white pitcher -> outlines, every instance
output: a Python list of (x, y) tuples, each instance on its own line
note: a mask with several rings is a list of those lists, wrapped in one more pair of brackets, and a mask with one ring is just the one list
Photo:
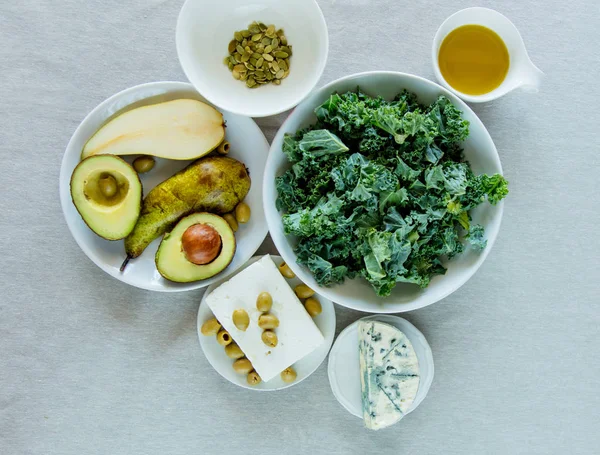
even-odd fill
[[(519, 87), (528, 92), (538, 92), (544, 73), (532, 63), (529, 57), (522, 38), (515, 25), (506, 17), (495, 10), (479, 7), (472, 7), (457, 12), (444, 21), (435, 35), (432, 48), (432, 56), (434, 72), (439, 83), (467, 102), (479, 103), (494, 100)], [(448, 84), (442, 75), (439, 67), (438, 58), (439, 49), (446, 36), (455, 29), (465, 25), (482, 25), (496, 32), (504, 42), (510, 55), (510, 64), (508, 72), (500, 86), (487, 93), (479, 95), (471, 95), (460, 92)]]

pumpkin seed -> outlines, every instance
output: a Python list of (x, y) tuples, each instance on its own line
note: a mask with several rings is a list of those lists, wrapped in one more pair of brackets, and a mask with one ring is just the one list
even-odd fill
[(257, 33), (253, 35), (252, 38), (251, 38), (253, 42), (257, 42), (257, 41), (261, 40), (262, 36), (262, 34), (261, 33)]
[(275, 71), (276, 74), (280, 69), (280, 68), (279, 64), (275, 61), (271, 64), (271, 68)]
[(256, 66), (257, 62), (257, 59), (251, 57), (249, 60), (249, 63), (252, 65)]
[(280, 70), (276, 73), (275, 77), (278, 79), (282, 79), (283, 75), (285, 74), (284, 70)]
[(282, 51), (277, 51), (273, 53), (273, 56), (280, 58), (288, 58), (289, 56), (290, 55), (286, 52)]
[(245, 51), (244, 47), (242, 47), (239, 43), (236, 47), (237, 54), (238, 52), (240, 55), (244, 53)]
[(287, 78), (289, 74), (289, 70), (285, 71), (282, 77), (282, 79), (283, 79)]
[[(274, 57), (267, 53), (263, 53), (263, 55), (262, 55), (265, 60), (265, 61), (272, 62), (274, 59)], [(287, 57), (287, 54), (286, 55)]]
[(273, 50), (272, 46), (270, 44), (266, 46), (264, 50), (264, 53), (270, 54)]
[(261, 30), (262, 31), (266, 31), (268, 27), (263, 23), (261, 22), (259, 22), (258, 25)]
[(230, 71), (232, 71), (234, 67), (234, 65), (230, 62), (228, 62), (228, 65), (227, 65)]
[(267, 37), (266, 37), (261, 40), (261, 44), (263, 44), (265, 46), (269, 45), (271, 43), (271, 39)]
[(246, 47), (248, 45), (248, 41), (245, 37), (241, 43), (243, 47)]
[(239, 72), (234, 69), (232, 72), (232, 74), (234, 78), (234, 79), (239, 80), (241, 76)]
[(286, 45), (288, 44), (287, 37), (284, 35), (280, 35), (280, 43), (285, 46)]
[(266, 61), (264, 61), (263, 64), (263, 69), (265, 72), (269, 71), (269, 69), (270, 67), (268, 62)]
[(271, 37), (275, 35), (276, 30), (274, 25), (269, 25), (266, 30), (265, 34), (268, 36), (271, 35)]
[(258, 70), (255, 72), (255, 76), (258, 78), (263, 78), (265, 77), (265, 73), (261, 70)]
[(232, 55), (230, 56), (229, 57), (230, 63), (234, 65), (238, 63), (237, 62), (234, 56)]
[(241, 64), (238, 64), (234, 66), (234, 70), (235, 70), (241, 73), (246, 71), (246, 69), (245, 65)]
[(241, 54), (240, 54), (236, 52), (233, 56), (236, 62), (237, 63), (241, 62)]
[(224, 64), (227, 65), (230, 63), (229, 56), (227, 57), (225, 57), (223, 61)]
[(239, 32), (235, 32), (234, 34), (234, 38), (239, 42), (241, 42), (243, 39), (243, 35)]
[(261, 30), (260, 29), (258, 25), (259, 24), (254, 23), (250, 25), (248, 29), (252, 34), (260, 33)]
[(230, 54), (236, 51), (237, 41), (235, 40), (231, 40), (228, 46), (228, 51)]
[(280, 85), (281, 84), (281, 80), (279, 79), (277, 79), (272, 82), (276, 85)]
[(261, 56), (260, 57), (257, 61), (255, 65), (257, 67), (262, 67), (264, 62), (264, 58)]
[(240, 31), (240, 32), (244, 38), (247, 38), (251, 36), (251, 32), (248, 30), (244, 30)]
[(262, 56), (262, 55), (255, 52), (252, 54), (252, 58), (257, 59), (257, 60), (263, 57)]
[(271, 45), (273, 49), (276, 49), (279, 45), (279, 40), (277, 38), (273, 38), (271, 42)]

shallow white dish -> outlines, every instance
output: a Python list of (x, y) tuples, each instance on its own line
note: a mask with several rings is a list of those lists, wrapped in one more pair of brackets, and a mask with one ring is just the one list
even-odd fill
[[(328, 369), (329, 380), (334, 396), (346, 410), (357, 417), (363, 419), (362, 407), (358, 339), (358, 320), (344, 329), (337, 338), (329, 356)], [(396, 327), (404, 333), (412, 344), (419, 361), (420, 379), (418, 391), (412, 406), (406, 415), (416, 409), (425, 398), (433, 381), (434, 373), (434, 365), (432, 351), (425, 337), (416, 327), (406, 320), (396, 316), (386, 315), (376, 315), (363, 318), (360, 320), (373, 320), (389, 324)]]
[[(187, 0), (179, 15), (176, 32), (177, 53), (182, 67), (188, 79), (204, 97), (224, 110), (246, 116), (259, 117), (274, 115), (292, 108), (305, 98), (317, 84), (324, 70), (328, 53), (328, 34), (324, 16), (315, 0), (223, 0), (216, 2), (208, 0)], [(253, 20), (283, 28), (293, 51), (289, 76), (278, 86), (271, 84), (255, 89), (250, 89), (242, 82), (235, 80), (223, 60), (228, 54), (227, 47), (235, 31), (244, 30)]]
[(315, 122), (314, 109), (321, 104), (333, 93), (354, 90), (358, 87), (371, 96), (381, 95), (388, 100), (404, 89), (414, 92), (422, 103), (431, 103), (440, 95), (446, 95), (464, 114), (464, 118), (470, 122), (470, 134), (464, 145), (465, 155), (475, 173), (502, 173), (501, 163), (495, 146), (486, 128), (473, 111), (455, 95), (433, 82), (410, 74), (391, 72), (369, 72), (348, 76), (333, 82), (316, 91), (293, 111), (284, 123), (273, 140), (265, 171), (264, 188), (264, 207), (271, 236), (280, 254), (292, 269), (303, 281), (322, 295), (343, 306), (366, 312), (377, 313), (395, 313), (413, 310), (435, 303), (460, 288), (479, 268), (492, 248), (500, 227), (503, 210), (503, 201), (495, 206), (485, 203), (471, 211), (474, 223), (483, 225), (488, 243), (484, 251), (479, 252), (467, 247), (464, 253), (444, 264), (448, 269), (445, 275), (434, 277), (426, 290), (410, 284), (398, 284), (388, 298), (379, 298), (367, 281), (360, 278), (349, 280), (340, 285), (327, 288), (318, 286), (309, 270), (297, 264), (294, 250), (294, 239), (284, 235), (280, 212), (275, 207), (277, 192), (274, 179), (289, 168), (290, 164), (281, 147), (285, 133), (293, 133)]
[[(202, 335), (200, 331), (202, 324), (213, 317), (213, 314), (204, 299), (217, 287), (227, 280), (223, 279), (209, 286), (204, 295), (199, 308), (197, 320), (197, 331), (201, 347), (208, 361), (219, 374), (232, 383), (248, 389), (262, 391), (270, 391), (284, 389), (297, 384), (308, 377), (319, 367), (326, 357), (331, 347), (335, 335), (336, 319), (334, 307), (332, 302), (320, 295), (317, 296), (322, 306), (322, 313), (313, 319), (315, 323), (325, 338), (324, 342), (313, 352), (293, 365), (297, 375), (296, 381), (286, 384), (280, 377), (276, 377), (268, 382), (262, 382), (256, 386), (251, 386), (246, 383), (246, 375), (239, 375), (232, 368), (233, 361), (225, 355), (223, 346), (219, 345), (214, 337)], [(255, 256), (237, 271), (238, 273), (261, 258), (263, 256)], [(275, 264), (279, 266), (284, 261), (280, 256), (270, 255)], [(293, 287), (303, 282), (297, 278), (287, 279), (288, 283)]]
[[(84, 223), (72, 202), (70, 194), (70, 177), (80, 158), (82, 148), (91, 136), (109, 119), (119, 113), (132, 108), (180, 98), (189, 98), (205, 101), (190, 84), (179, 82), (154, 82), (133, 87), (116, 94), (99, 105), (83, 120), (73, 135), (67, 147), (62, 161), (59, 184), (62, 209), (69, 228), (77, 243), (88, 257), (104, 271), (123, 282), (140, 288), (154, 291), (173, 292), (202, 288), (232, 273), (251, 258), (263, 241), (268, 231), (262, 207), (262, 183), (264, 168), (269, 146), (262, 132), (252, 119), (222, 111), (227, 126), (226, 138), (231, 144), (230, 156), (243, 162), (249, 170), (252, 183), (250, 191), (245, 200), (252, 209), (251, 222), (241, 226), (236, 234), (237, 248), (234, 258), (228, 268), (220, 274), (207, 280), (190, 283), (173, 283), (163, 278), (156, 269), (154, 259), (161, 238), (155, 240), (140, 257), (130, 261), (124, 272), (118, 271), (125, 257), (123, 241), (107, 241), (98, 236)], [(155, 186), (168, 178), (191, 162), (157, 159), (155, 168), (151, 172), (140, 175), (145, 195)], [(129, 163), (136, 157), (124, 157)]]

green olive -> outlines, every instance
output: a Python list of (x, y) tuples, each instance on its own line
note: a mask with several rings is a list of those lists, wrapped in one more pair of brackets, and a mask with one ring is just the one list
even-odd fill
[(283, 381), (287, 383), (290, 383), (295, 381), (297, 377), (297, 373), (295, 371), (292, 367), (288, 367), (280, 374)]
[(314, 298), (315, 297), (311, 297), (305, 300), (304, 304), (305, 308), (309, 315), (313, 318), (322, 313), (322, 307), (318, 299)]
[(229, 333), (225, 330), (220, 330), (217, 334), (217, 341), (220, 345), (225, 346), (229, 345), (232, 341), (232, 339)]
[(312, 297), (315, 293), (315, 291), (311, 289), (311, 288), (304, 284), (300, 284), (295, 287), (295, 292), (298, 297), (302, 299), (304, 299)]
[(236, 360), (246, 356), (236, 343), (231, 343), (225, 347), (225, 352), (228, 357)]
[(223, 216), (223, 217), (227, 222), (233, 231), (233, 232), (237, 232), (237, 231), (239, 227), (237, 220), (236, 220), (234, 215), (230, 213), (228, 213)]
[(153, 157), (149, 156), (140, 156), (133, 161), (133, 166), (137, 173), (145, 173), (151, 171), (155, 165), (155, 161)]
[(227, 141), (223, 141), (217, 148), (217, 152), (224, 155), (228, 154), (230, 147), (230, 143)]
[(247, 383), (250, 385), (257, 385), (262, 381), (260, 377), (256, 371), (253, 371), (249, 373), (247, 377)]
[(270, 347), (276, 347), (278, 342), (277, 336), (273, 331), (269, 330), (265, 330), (262, 334), (261, 338), (264, 344)]
[(217, 320), (216, 318), (212, 318), (204, 323), (201, 328), (201, 333), (206, 336), (212, 336), (216, 335), (219, 331), (221, 327), (221, 325)]
[(111, 175), (106, 175), (98, 180), (98, 186), (102, 195), (107, 198), (111, 198), (116, 195), (118, 189), (118, 185), (116, 179)]
[(251, 211), (249, 206), (245, 203), (244, 202), (240, 202), (235, 208), (235, 215), (237, 222), (242, 224), (247, 223), (250, 219), (251, 215)]
[(284, 262), (279, 266), (279, 270), (282, 275), (287, 278), (290, 279), (294, 278), (296, 276), (294, 272), (290, 269), (288, 265)]
[(252, 371), (253, 367), (250, 361), (246, 358), (242, 358), (237, 360), (233, 363), (233, 368), (237, 373), (246, 375)]
[(279, 320), (275, 315), (271, 314), (264, 314), (259, 317), (258, 322), (258, 326), (262, 329), (273, 329), (279, 327)]
[(273, 302), (271, 294), (267, 292), (261, 292), (257, 298), (256, 305), (257, 309), (262, 312), (266, 312), (270, 311)]
[(243, 309), (238, 309), (233, 312), (232, 316), (232, 320), (237, 329), (241, 331), (246, 331), (249, 325), (250, 321), (248, 313)]

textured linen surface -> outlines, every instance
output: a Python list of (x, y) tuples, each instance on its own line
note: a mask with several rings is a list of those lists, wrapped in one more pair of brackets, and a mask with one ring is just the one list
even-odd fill
[[(209, 366), (198, 345), (194, 322), (202, 291), (166, 295), (139, 290), (112, 279), (89, 261), (69, 234), (58, 201), (58, 177), (61, 158), (69, 138), (83, 117), (101, 101), (124, 88), (155, 80), (185, 80), (176, 57), (174, 31), (181, 0), (1, 0), (0, 13), (0, 269), (0, 455), (211, 454), (594, 454), (600, 446), (599, 399), (600, 203), (599, 92), (597, 82), (600, 66), (598, 19), (600, 12), (597, 1), (480, 1), (320, 0), (331, 34), (329, 60), (320, 85), (351, 73), (370, 70), (399, 70), (433, 79), (430, 57), (431, 40), (439, 24), (454, 11), (474, 4), (494, 7), (512, 19), (522, 33), (531, 57), (547, 75), (539, 95), (514, 93), (489, 104), (474, 106), (497, 145), (511, 190), (498, 240), (483, 267), (464, 287), (439, 303), (404, 316), (424, 332), (433, 350), (437, 373), (427, 399), (399, 425), (380, 433), (369, 432), (337, 403), (329, 388), (325, 363), (305, 382), (280, 393), (252, 393), (226, 382)], [(257, 120), (270, 141), (286, 115)], [(363, 314), (337, 307), (338, 332)], [(275, 252), (268, 240), (260, 252)]]

